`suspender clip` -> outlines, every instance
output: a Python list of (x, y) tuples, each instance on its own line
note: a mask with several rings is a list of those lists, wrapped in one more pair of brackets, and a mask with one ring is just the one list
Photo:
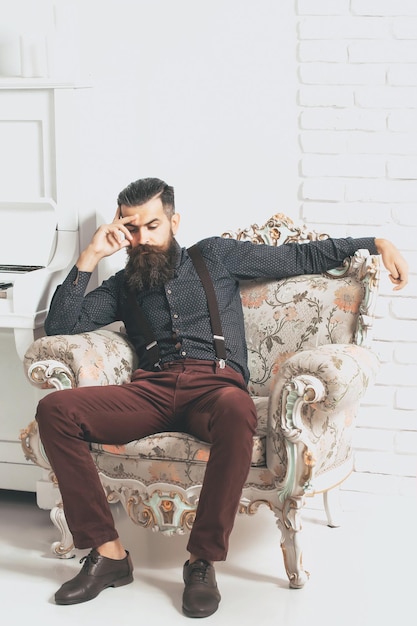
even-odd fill
[(220, 369), (224, 369), (226, 365), (226, 363), (224, 359), (220, 359), (218, 362), (218, 365)]
[[(157, 347), (157, 341), (155, 340), (145, 346), (147, 351), (154, 349), (153, 348)], [(161, 361), (158, 357), (158, 360), (153, 364), (153, 368), (156, 370), (161, 370)], [(158, 347), (156, 351), (157, 353), (158, 354), (154, 354), (154, 358), (159, 355)], [(150, 357), (151, 359), (151, 354)]]

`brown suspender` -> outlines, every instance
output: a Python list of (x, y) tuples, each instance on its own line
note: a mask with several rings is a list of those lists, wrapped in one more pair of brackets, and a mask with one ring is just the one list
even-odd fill
[[(195, 245), (189, 248), (188, 252), (205, 290), (208, 306), (215, 350), (220, 367), (224, 369), (226, 358), (226, 353), (224, 336), (222, 330), (217, 301), (212, 281), (199, 247), (196, 243)], [(146, 342), (146, 347), (150, 364), (156, 369), (160, 368), (160, 359), (159, 348), (152, 329), (148, 320), (141, 309), (133, 292), (129, 291), (128, 294), (129, 302), (136, 314), (138, 323)]]
[(201, 252), (200, 248), (196, 244), (188, 249), (188, 252), (205, 290), (206, 294), (214, 343), (216, 354), (221, 366), (224, 367), (226, 359), (225, 341), (222, 329), (217, 301), (212, 280)]

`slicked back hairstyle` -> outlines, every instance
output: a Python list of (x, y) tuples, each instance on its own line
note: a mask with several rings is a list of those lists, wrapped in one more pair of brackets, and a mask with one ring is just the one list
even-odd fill
[(158, 178), (144, 178), (130, 183), (127, 187), (120, 192), (117, 201), (119, 208), (123, 205), (131, 207), (136, 206), (140, 206), (155, 197), (160, 197), (163, 205), (164, 211), (169, 219), (175, 212), (174, 188)]

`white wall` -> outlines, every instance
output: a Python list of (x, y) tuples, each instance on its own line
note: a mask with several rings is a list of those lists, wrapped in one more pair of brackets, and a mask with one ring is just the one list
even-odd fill
[(117, 192), (131, 181), (144, 176), (158, 176), (176, 187), (177, 209), (183, 219), (178, 238), (186, 246), (196, 239), (231, 228), (251, 224), (254, 218), (262, 222), (279, 209), (297, 213), (297, 123), (295, 103), (295, 22), (292, 2), (236, 0), (225, 2), (221, 0), (175, 0), (100, 2), (88, 0), (79, 7), (79, 17), (87, 47), (93, 89), (94, 113), (89, 125), (89, 169), (94, 181), (94, 193), (89, 196), (100, 217), (108, 219), (113, 216)]

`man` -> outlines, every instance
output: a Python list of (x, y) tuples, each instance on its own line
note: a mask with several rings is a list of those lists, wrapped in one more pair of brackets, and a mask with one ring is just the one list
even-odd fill
[[(206, 293), (187, 250), (181, 249), (175, 239), (180, 217), (175, 212), (174, 189), (159, 179), (147, 178), (132, 183), (119, 194), (116, 217), (112, 223), (100, 227), (54, 296), (45, 326), (47, 334), (72, 334), (93, 330), (121, 319), (139, 355), (139, 368), (134, 372), (131, 382), (121, 386), (86, 387), (49, 394), (39, 402), (37, 414), (41, 439), (60, 486), (68, 524), (78, 549), (92, 548), (79, 574), (62, 586), (55, 595), (56, 604), (73, 604), (91, 600), (107, 587), (125, 585), (133, 580), (131, 559), (119, 539), (108, 504), (89, 451), (89, 442), (120, 444), (158, 432), (181, 428), (212, 445), (194, 523), (188, 542), (189, 558), (184, 565), (183, 613), (190, 617), (204, 617), (216, 612), (220, 599), (213, 563), (226, 558), (230, 534), (250, 464), (253, 437), (257, 421), (255, 409), (246, 387), (249, 375), (238, 280), (254, 278), (276, 278), (307, 273), (319, 273), (338, 266), (358, 249), (366, 248), (373, 254), (380, 254), (396, 291), (407, 284), (407, 264), (394, 245), (383, 238), (341, 239), (270, 247), (216, 237), (205, 239), (198, 244), (213, 282), (224, 336), (225, 358), (219, 358), (213, 336)], [(89, 279), (100, 260), (126, 247), (128, 258), (126, 267), (85, 296)], [(156, 361), (152, 345), (159, 350)]]

